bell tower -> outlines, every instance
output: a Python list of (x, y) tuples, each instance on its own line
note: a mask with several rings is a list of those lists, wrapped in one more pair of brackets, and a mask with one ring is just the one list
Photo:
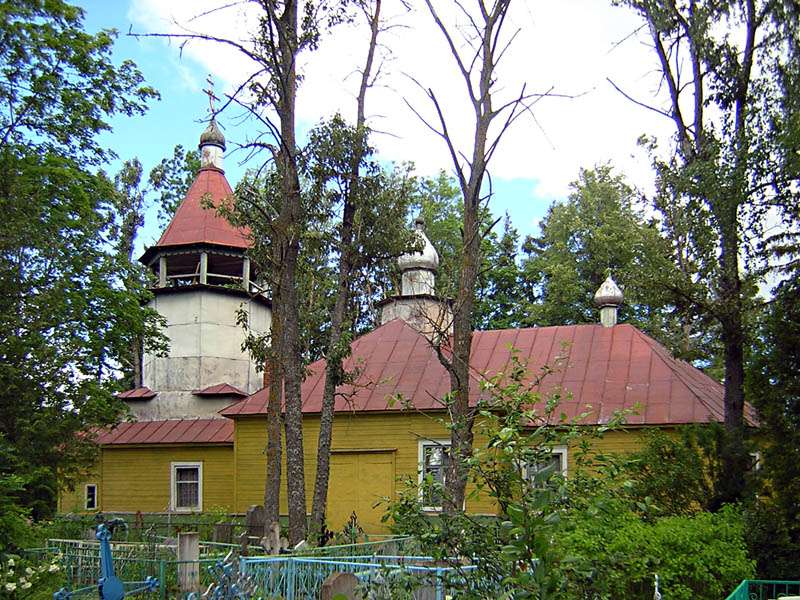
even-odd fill
[(139, 420), (194, 418), (214, 418), (222, 408), (260, 388), (263, 381), (248, 353), (241, 348), (245, 333), (236, 320), (240, 310), (246, 313), (251, 330), (268, 331), (271, 321), (270, 303), (256, 282), (260, 274), (254, 272), (246, 252), (250, 245), (248, 230), (236, 228), (213, 209), (231, 198), (232, 191), (222, 168), (226, 139), (213, 118), (200, 137), (201, 169), (170, 223), (155, 245), (146, 249), (140, 260), (154, 274), (153, 299), (148, 304), (166, 320), (164, 332), (169, 339), (169, 349), (167, 357), (145, 352), (143, 364), (143, 388), (120, 394)]

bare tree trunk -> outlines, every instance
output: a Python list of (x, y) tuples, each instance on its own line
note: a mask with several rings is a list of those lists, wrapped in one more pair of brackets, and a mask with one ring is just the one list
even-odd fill
[[(474, 411), (469, 404), (472, 325), (477, 279), (481, 262), (481, 241), (486, 232), (481, 231), (482, 188), (489, 161), (505, 131), (527, 106), (526, 102), (531, 96), (525, 94), (524, 85), (521, 94), (496, 110), (491, 105), (497, 65), (507, 46), (499, 40), (511, 0), (500, 0), (490, 3), (480, 0), (468, 34), (462, 34), (469, 49), (464, 52), (452, 37), (457, 28), (445, 25), (430, 0), (426, 0), (429, 11), (446, 40), (466, 86), (474, 114), (474, 136), (471, 151), (463, 154), (456, 149), (447, 126), (446, 118), (433, 91), (428, 89), (428, 95), (435, 107), (439, 121), (439, 128), (429, 125), (446, 143), (456, 170), (463, 199), (463, 252), (460, 266), (459, 285), (453, 315), (452, 355), (449, 359), (440, 351), (438, 356), (450, 375), (451, 391), (450, 416), (452, 421), (450, 457), (446, 462), (444, 511), (449, 512), (463, 510), (468, 476), (467, 462), (472, 454)], [(503, 124), (496, 135), (489, 139), (489, 128), (495, 118), (502, 114)], [(467, 7), (459, 5), (462, 12), (469, 14)], [(463, 164), (460, 157), (468, 154)]]
[(296, 58), (298, 47), (298, 8), (296, 0), (286, 0), (277, 21), (279, 75), (278, 110), (280, 122), (280, 149), (277, 163), (283, 189), (281, 208), (278, 220), (278, 232), (282, 253), (280, 302), (281, 306), (282, 352), (284, 386), (285, 416), (287, 497), (289, 513), (288, 538), (293, 545), (305, 538), (307, 525), (305, 487), (301, 385), (304, 378), (299, 327), (299, 313), (296, 283), (296, 272), (300, 248), (300, 237), (302, 225), (302, 211), (297, 161), (295, 110), (297, 82), (296, 73)]
[(279, 524), (281, 472), (282, 436), (281, 409), (283, 380), (281, 354), (282, 333), (280, 312), (279, 291), (279, 286), (273, 286), (273, 310), (271, 328), (271, 335), (272, 347), (269, 355), (267, 367), (269, 380), (268, 384), (267, 425), (266, 475), (264, 498), (265, 518), (265, 530), (264, 535), (273, 530), (275, 524)]
[[(340, 347), (345, 319), (352, 292), (350, 282), (355, 260), (353, 224), (356, 211), (360, 177), (359, 169), (364, 153), (358, 152), (354, 155), (350, 178), (350, 189), (344, 200), (340, 245), (340, 261), (336, 297), (331, 323), (326, 355), (326, 367), (317, 450), (317, 465), (312, 506), (312, 523), (315, 533), (322, 539), (325, 533), (328, 488), (330, 473), (330, 459), (334, 416), (336, 387), (341, 383), (343, 375), (343, 361), (350, 351)], [(376, 0), (373, 14), (367, 14), (371, 30), (368, 52), (357, 99), (357, 131), (365, 136), (365, 100), (376, 49), (379, 30), (381, 0)]]

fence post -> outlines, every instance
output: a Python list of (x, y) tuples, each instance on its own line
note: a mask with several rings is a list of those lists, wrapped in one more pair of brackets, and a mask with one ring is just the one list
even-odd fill
[(162, 557), (159, 562), (159, 595), (161, 600), (166, 600), (166, 589), (167, 585), (166, 578), (166, 566), (165, 561)]
[(436, 600), (444, 600), (444, 585), (442, 573), (442, 569), (437, 567), (436, 571), (435, 594)]
[(293, 557), (289, 557), (287, 564), (287, 585), (286, 600), (295, 600), (295, 562)]
[(178, 535), (178, 551), (177, 555), (178, 563), (178, 584), (180, 592), (193, 592), (199, 590), (199, 534), (196, 532), (180, 532)]

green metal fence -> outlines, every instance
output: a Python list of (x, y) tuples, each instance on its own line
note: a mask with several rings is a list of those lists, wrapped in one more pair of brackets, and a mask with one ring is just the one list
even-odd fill
[(777, 600), (781, 598), (796, 597), (800, 597), (800, 581), (776, 580), (744, 580), (725, 600)]

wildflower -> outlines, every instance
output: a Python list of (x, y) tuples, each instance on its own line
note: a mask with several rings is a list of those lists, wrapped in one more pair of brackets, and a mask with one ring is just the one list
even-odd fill
[(23, 589), (29, 589), (32, 585), (32, 583), (28, 581), (27, 581), (20, 587)]
[(34, 571), (30, 566), (25, 569), (25, 573), (29, 576), (30, 576), (34, 574)]
[(11, 567), (15, 566), (15, 562), (12, 557), (11, 559), (8, 560), (8, 566)]
[(59, 565), (55, 563), (53, 563), (49, 566), (48, 571), (48, 572), (53, 573), (58, 571), (59, 569)]
[(13, 569), (9, 569), (6, 576), (13, 577), (14, 573)]
[(21, 577), (18, 583), (21, 584), (23, 584), (27, 581), (25, 577)]
[(17, 586), (16, 587), (16, 583), (10, 582), (5, 584), (5, 587), (6, 591), (11, 592), (15, 591)]

